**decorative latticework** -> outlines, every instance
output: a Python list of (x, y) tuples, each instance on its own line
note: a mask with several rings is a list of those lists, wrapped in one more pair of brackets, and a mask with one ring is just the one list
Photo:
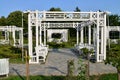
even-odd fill
[[(91, 42), (95, 43), (95, 48), (94, 48), (96, 56), (97, 63), (98, 62), (100, 62), (106, 59), (106, 34), (107, 36), (106, 29), (107, 31), (106, 22), (106, 17), (107, 13), (105, 12), (98, 12), (100, 11), (94, 12), (63, 12), (51, 11), (53, 12), (47, 11), (40, 11), (36, 10), (38, 11), (29, 11), (28, 18), (29, 25), (28, 29), (29, 33), (29, 54), (32, 55), (33, 51), (32, 51), (33, 49), (32, 44), (33, 46), (32, 37), (32, 31), (31, 29), (33, 25), (36, 29), (36, 46), (41, 45), (47, 46), (46, 45), (46, 30), (54, 28), (59, 28), (57, 29), (64, 28), (76, 28), (76, 32), (77, 38), (76, 44), (75, 48), (77, 45), (80, 49), (81, 45), (86, 44), (90, 45), (93, 43)], [(88, 43), (84, 43), (84, 27), (87, 27), (88, 29), (88, 35), (90, 35), (86, 37), (88, 37)], [(93, 29), (93, 33), (91, 36), (92, 31), (91, 27), (94, 23), (95, 24), (94, 31)], [(38, 64), (38, 62), (40, 60), (36, 60)], [(100, 56), (103, 56), (101, 59)], [(37, 54), (36, 55), (38, 58)], [(92, 38), (93, 36), (93, 40)], [(93, 41), (91, 41), (92, 39)]]

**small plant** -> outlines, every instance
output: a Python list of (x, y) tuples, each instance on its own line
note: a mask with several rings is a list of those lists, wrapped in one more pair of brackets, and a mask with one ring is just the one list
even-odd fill
[(88, 80), (86, 76), (86, 65), (83, 60), (84, 59), (80, 58), (79, 59), (78, 63), (79, 65), (78, 72), (79, 70), (78, 75), (78, 79), (76, 80)]
[(75, 80), (74, 77), (74, 71), (75, 67), (74, 66), (74, 60), (68, 60), (67, 63), (67, 67), (68, 71), (67, 76), (65, 80)]

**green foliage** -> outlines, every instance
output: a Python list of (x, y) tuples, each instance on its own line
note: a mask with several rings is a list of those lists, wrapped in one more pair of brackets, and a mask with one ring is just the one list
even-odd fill
[(62, 11), (61, 8), (57, 8), (53, 7), (48, 10), (50, 11)]
[(48, 44), (50, 47), (51, 48), (64, 48), (65, 46), (65, 44), (63, 43), (49, 42)]
[(12, 63), (22, 63), (20, 62), (24, 63), (20, 60), (22, 60), (21, 57), (21, 49), (8, 45), (0, 45), (0, 58), (9, 58), (11, 64)]
[(22, 12), (20, 11), (17, 11), (10, 13), (7, 18), (7, 23), (10, 25), (12, 25), (20, 27), (22, 24)]
[(87, 80), (86, 73), (86, 65), (81, 57), (80, 59), (79, 57), (78, 65), (79, 63), (79, 68), (78, 69), (79, 73), (78, 76), (78, 80)]
[[(65, 76), (40, 76), (40, 75), (36, 75), (36, 76), (30, 76), (30, 80), (67, 80)], [(90, 80), (96, 80), (96, 77), (98, 78), (97, 80), (117, 80), (117, 74), (104, 74), (99, 76), (92, 76), (90, 77)], [(8, 76), (8, 77), (3, 78), (1, 77), (0, 80), (26, 80), (26, 77), (25, 76), (21, 76), (19, 75), (19, 76)], [(75, 76), (73, 78), (74, 78), (73, 80), (82, 80), (82, 79), (77, 79), (77, 76)], [(84, 80), (84, 79), (83, 79)]]
[[(109, 18), (109, 25), (112, 26), (120, 26), (120, 16), (116, 15), (110, 15), (108, 16)], [(107, 21), (108, 21), (108, 20), (107, 19)]]
[(86, 48), (82, 48), (81, 50), (83, 53), (83, 54), (87, 55), (89, 52), (90, 51)]
[(76, 42), (74, 40), (73, 38), (73, 40), (66, 42), (56, 43), (58, 42), (50, 42), (46, 43), (48, 44), (50, 48), (69, 48), (73, 47)]
[[(37, 75), (39, 76), (30, 76), (30, 80), (64, 80), (65, 77), (63, 76), (41, 76)], [(7, 78), (1, 78), (0, 80), (26, 80), (26, 77), (24, 76), (11, 76)]]
[(99, 78), (99, 80), (117, 80), (117, 75), (115, 74), (103, 74), (105, 75), (101, 75)]
[(5, 17), (3, 15), (0, 19), (0, 26), (6, 26), (7, 25), (7, 21)]
[(120, 80), (120, 44), (111, 44), (111, 46), (109, 50), (107, 52), (107, 56), (106, 54), (107, 57), (105, 61), (106, 64), (110, 64), (114, 66), (115, 67), (116, 67), (118, 74), (118, 80)]
[(83, 48), (81, 49), (82, 53), (82, 56), (88, 60), (89, 50), (87, 48)]
[(73, 77), (75, 67), (74, 64), (74, 60), (68, 60), (67, 63), (68, 69), (67, 67), (68, 74), (67, 72), (66, 80), (73, 80), (74, 79), (74, 75)]
[(8, 16), (6, 20), (7, 20), (6, 23), (7, 21), (7, 25), (12, 25), (13, 27), (13, 25), (18, 27), (22, 27), (22, 19), (23, 17), (23, 23), (24, 31), (26, 34), (28, 27), (27, 29), (28, 25), (28, 18), (27, 14), (23, 14), (23, 16), (22, 16), (22, 12), (20, 11), (13, 11), (15, 12), (11, 12)]
[(115, 67), (120, 70), (120, 45), (118, 44), (112, 44), (110, 49), (109, 50), (108, 52), (107, 50), (107, 58), (105, 62), (111, 64)]

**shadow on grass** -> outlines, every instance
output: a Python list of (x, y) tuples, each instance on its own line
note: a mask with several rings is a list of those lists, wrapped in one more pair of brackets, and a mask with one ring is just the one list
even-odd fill
[(13, 68), (12, 67), (13, 71), (15, 71), (18, 76), (19, 76), (21, 80), (25, 80), (24, 79), (17, 70), (18, 69)]
[(49, 66), (51, 67), (47, 67), (45, 68), (52, 69), (54, 71), (55, 70), (61, 73), (61, 74), (65, 74), (66, 73), (62, 71), (55, 67), (53, 67)]

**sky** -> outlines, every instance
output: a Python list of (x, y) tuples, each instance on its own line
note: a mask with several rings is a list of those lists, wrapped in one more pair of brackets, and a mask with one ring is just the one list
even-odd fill
[(120, 0), (0, 0), (0, 17), (3, 16), (7, 17), (11, 12), (18, 10), (24, 11), (29, 9), (30, 10), (48, 10), (52, 7), (60, 8), (64, 11), (74, 11), (77, 6), (80, 7), (78, 8), (82, 10), (80, 11), (99, 11), (97, 10), (108, 11), (112, 13), (110, 14), (116, 14), (120, 15)]

